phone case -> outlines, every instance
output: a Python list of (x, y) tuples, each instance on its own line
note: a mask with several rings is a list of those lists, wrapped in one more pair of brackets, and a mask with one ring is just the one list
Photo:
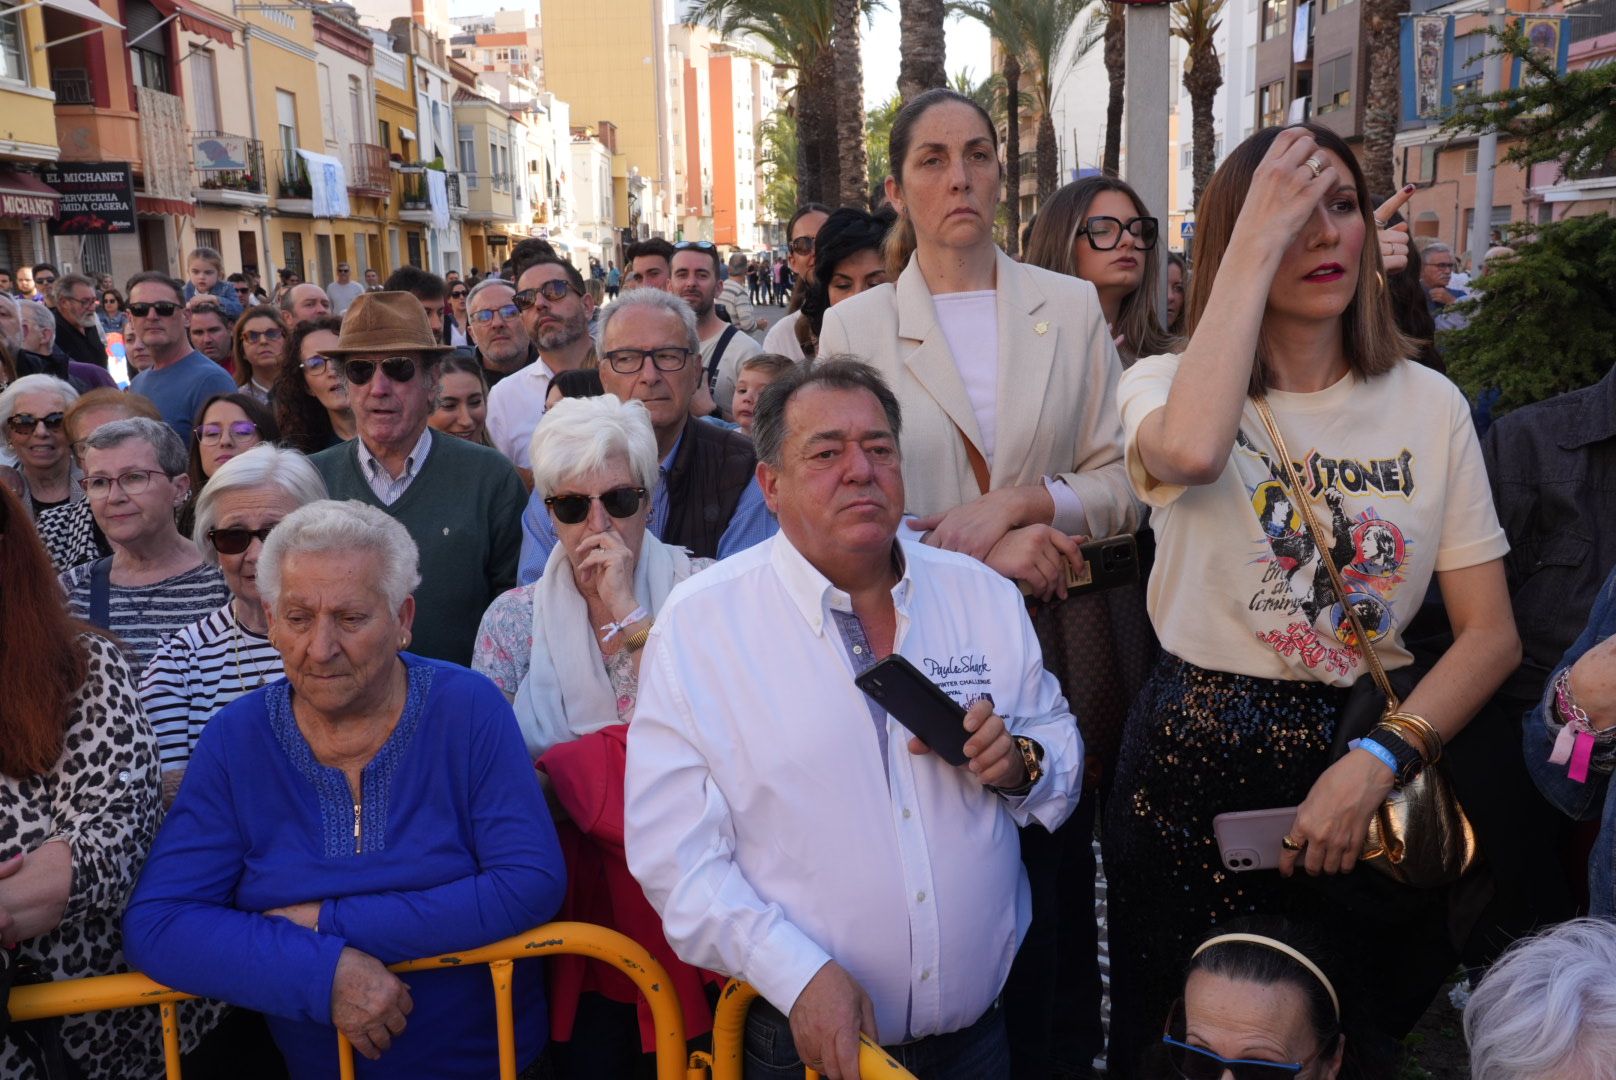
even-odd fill
[(894, 653), (854, 678), (858, 687), (949, 764), (957, 766), (965, 764), (964, 745), (968, 737), (963, 726), (965, 710), (951, 697), (899, 654)]
[(1213, 818), (1213, 828), (1224, 866), (1229, 870), (1237, 873), (1278, 868), (1283, 851), (1282, 841), (1294, 824), (1297, 807), (1279, 808), (1219, 814)]
[(1082, 545), (1080, 549), (1084, 560), (1082, 572), (1075, 572), (1067, 566), (1067, 585), (1069, 594), (1099, 591), (1137, 582), (1139, 578), (1139, 558), (1135, 538), (1131, 535), (1122, 535)]

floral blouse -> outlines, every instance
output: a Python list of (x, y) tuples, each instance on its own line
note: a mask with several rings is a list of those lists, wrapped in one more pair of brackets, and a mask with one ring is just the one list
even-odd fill
[[(513, 700), (529, 668), (532, 645), (533, 596), (538, 583), (512, 588), (495, 599), (485, 614), (479, 627), (471, 667), (491, 679), (507, 698)], [(619, 721), (626, 724), (632, 720), (637, 699), (638, 680), (632, 652), (620, 650), (601, 657), (615, 697)], [(710, 566), (716, 560), (694, 558), (690, 560), (692, 574)]]

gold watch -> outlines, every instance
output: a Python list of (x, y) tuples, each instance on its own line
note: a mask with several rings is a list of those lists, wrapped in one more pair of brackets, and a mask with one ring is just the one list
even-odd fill
[(1043, 776), (1042, 761), (1044, 754), (1043, 747), (1033, 739), (1023, 736), (1013, 736), (1013, 742), (1023, 761), (1026, 773), (1026, 778), (1022, 785), (1015, 788), (994, 788), (999, 794), (1011, 797), (1020, 797), (1029, 793)]

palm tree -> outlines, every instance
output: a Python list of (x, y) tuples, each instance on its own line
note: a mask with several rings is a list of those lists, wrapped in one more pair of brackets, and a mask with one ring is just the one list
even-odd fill
[(860, 31), (860, 0), (834, 0), (833, 35), (834, 77), (838, 99), (835, 124), (838, 176), (837, 205), (865, 208), (869, 204)]
[(1401, 110), (1399, 61), (1401, 16), (1410, 10), (1409, 0), (1364, 0), (1362, 19), (1365, 49), (1369, 54), (1365, 103), (1363, 163), (1368, 190), (1382, 197), (1394, 191), (1394, 146)]
[(890, 174), (889, 147), (891, 128), (902, 102), (895, 92), (886, 101), (866, 113), (867, 176), (869, 189), (876, 204), (880, 205), (885, 178)]
[(754, 37), (767, 48), (776, 67), (795, 73), (797, 81), (792, 89), (790, 110), (796, 126), (796, 178), (798, 194), (803, 201), (830, 201), (838, 194), (835, 61), (831, 44), (834, 0), (698, 0), (690, 17), (693, 22), (710, 26), (726, 38)]
[(1172, 11), (1172, 34), (1186, 44), (1186, 52), (1182, 81), (1191, 101), (1193, 157), (1193, 198), (1196, 207), (1215, 167), (1215, 140), (1213, 109), (1215, 94), (1224, 81), (1214, 38), (1226, 0), (1175, 0)]
[(929, 89), (947, 85), (944, 27), (945, 0), (900, 0), (900, 48), (901, 56), (898, 86), (900, 97), (906, 101)]
[[(1069, 68), (1058, 67), (1068, 39), (1084, 13), (1096, 4), (1099, 0), (1027, 0), (1024, 38), (1027, 69), (1032, 77), (1032, 92), (1038, 115), (1036, 156), (1039, 204), (1054, 194), (1059, 178), (1058, 148), (1053, 119), (1053, 103), (1060, 84)], [(1073, 65), (1103, 40), (1107, 16), (1091, 10), (1074, 50)]]
[(767, 172), (762, 202), (771, 221), (783, 222), (789, 220), (799, 204), (796, 171), (798, 148), (795, 119), (786, 108), (780, 107), (759, 126), (757, 137), (757, 159)]
[(1102, 169), (1105, 174), (1114, 177), (1120, 175), (1121, 138), (1125, 99), (1126, 67), (1126, 5), (1112, 1), (1105, 8), (1104, 45), (1104, 61), (1107, 72), (1109, 92)]
[(1021, 58), (1026, 52), (1027, 9), (1034, 0), (960, 0), (951, 7), (954, 12), (977, 21), (986, 28), (1002, 53), (1001, 76), (1006, 102), (1016, 103), (1005, 110), (1003, 144), (1005, 156), (1003, 204), (1007, 212), (1005, 250), (1013, 257), (1017, 256), (1020, 231), (1020, 83), (1022, 72)]

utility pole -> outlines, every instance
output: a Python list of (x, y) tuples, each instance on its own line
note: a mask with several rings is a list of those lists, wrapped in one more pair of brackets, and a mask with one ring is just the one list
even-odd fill
[[(1472, 275), (1480, 272), (1485, 253), (1490, 246), (1495, 164), (1497, 156), (1498, 139), (1496, 126), (1490, 126), (1480, 135), (1477, 148), (1477, 165), (1473, 218), (1469, 241)], [(1496, 94), (1502, 87), (1505, 56), (1492, 55), (1486, 58), (1483, 74), (1483, 95)], [(1496, 33), (1504, 24), (1505, 0), (1489, 0), (1489, 29)]]
[[(1123, 173), (1151, 214), (1162, 220), (1167, 219), (1170, 163), (1168, 119), (1172, 81), (1179, 73), (1173, 71), (1170, 59), (1170, 9), (1167, 3), (1129, 3), (1126, 9), (1126, 160)], [(1158, 290), (1158, 310), (1165, 311), (1167, 259), (1162, 259), (1160, 279), (1151, 285)]]

